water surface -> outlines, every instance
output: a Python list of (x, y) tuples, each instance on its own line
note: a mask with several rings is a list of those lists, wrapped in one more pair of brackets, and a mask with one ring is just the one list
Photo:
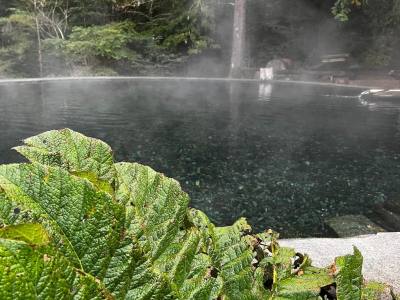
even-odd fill
[(400, 107), (394, 103), (376, 104), (362, 102), (356, 96), (362, 91), (294, 85), (261, 86), (257, 83), (222, 82), (125, 80), (127, 81), (67, 81), (61, 82), (5, 84), (0, 85), (0, 163), (9, 163), (23, 160), (9, 148), (19, 144), (22, 139), (47, 130), (67, 127), (104, 140), (113, 147), (117, 161), (135, 161), (149, 165), (155, 169), (179, 180), (192, 199), (191, 205), (204, 211), (219, 225), (228, 225), (240, 216), (245, 216), (259, 230), (268, 227), (281, 232), (285, 236), (324, 236), (328, 234), (323, 221), (330, 217), (348, 214), (369, 214), (373, 204), (400, 193), (400, 142), (399, 117)]

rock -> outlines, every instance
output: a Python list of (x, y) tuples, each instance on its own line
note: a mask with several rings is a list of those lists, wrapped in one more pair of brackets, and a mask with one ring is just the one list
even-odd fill
[(273, 68), (274, 72), (278, 71), (282, 71), (287, 70), (289, 66), (289, 61), (291, 60), (285, 59), (274, 59), (270, 61), (269, 61), (267, 65), (267, 68)]
[(362, 215), (344, 215), (346, 216), (341, 216), (328, 219), (325, 223), (340, 237), (347, 237), (363, 235), (370, 234), (375, 234), (379, 232), (384, 232), (385, 230), (370, 220), (366, 217)]
[(400, 71), (398, 70), (391, 70), (388, 74), (388, 75), (397, 80), (400, 80)]
[(382, 204), (376, 204), (374, 207), (374, 213), (377, 217), (376, 221), (378, 224), (378, 220), (381, 226), (385, 228), (389, 231), (400, 231), (400, 215), (392, 211), (387, 209), (387, 205), (385, 208), (385, 204), (381, 203)]
[(384, 208), (397, 214), (400, 215), (400, 202), (393, 199), (392, 199), (384, 202), (383, 207), (384, 205)]

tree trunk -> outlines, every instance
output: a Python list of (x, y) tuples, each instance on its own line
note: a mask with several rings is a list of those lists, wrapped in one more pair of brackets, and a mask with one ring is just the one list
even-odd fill
[(42, 51), (42, 47), (40, 33), (40, 25), (38, 15), (39, 14), (38, 12), (37, 1), (35, 0), (34, 3), (34, 10), (36, 27), (37, 43), (38, 59), (39, 73), (39, 77), (43, 77), (43, 66)]
[(243, 62), (245, 38), (246, 14), (246, 0), (235, 0), (235, 2), (233, 32), (232, 50), (231, 65), (230, 77), (236, 77), (240, 76), (240, 68), (243, 67)]

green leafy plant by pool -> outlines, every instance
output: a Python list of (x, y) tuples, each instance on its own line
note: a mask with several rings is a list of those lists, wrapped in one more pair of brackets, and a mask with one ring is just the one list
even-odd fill
[(68, 129), (47, 132), (25, 140), (23, 146), (14, 148), (28, 159), (30, 163), (0, 165), (0, 299), (277, 299), (322, 299), (336, 292), (337, 299), (367, 299), (362, 289), (363, 281), (361, 273), (362, 256), (356, 248), (354, 254), (337, 258), (335, 264), (325, 269), (313, 267), (308, 256), (297, 253), (292, 249), (280, 247), (277, 242), (277, 234), (271, 231), (254, 234), (244, 218), (229, 227), (217, 227), (200, 211), (188, 207), (189, 197), (182, 191), (178, 182), (137, 163), (115, 163), (111, 147), (99, 140), (90, 138)]

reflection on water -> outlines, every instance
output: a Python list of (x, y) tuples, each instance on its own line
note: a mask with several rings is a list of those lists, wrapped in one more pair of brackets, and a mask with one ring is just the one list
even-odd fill
[(271, 100), (272, 92), (272, 84), (268, 84), (262, 83), (259, 86), (259, 100), (262, 101), (269, 101)]
[(254, 83), (200, 82), (162, 82), (141, 80), (120, 82), (60, 82), (37, 84), (18, 84), (0, 85), (0, 163), (14, 162), (22, 159), (10, 149), (22, 139), (50, 129), (67, 127), (104, 140), (115, 150), (117, 160), (138, 161), (179, 180), (192, 199), (191, 205), (204, 210), (217, 224), (229, 224), (243, 214), (259, 229), (271, 227), (288, 236), (320, 236), (326, 234), (323, 222), (328, 217), (347, 214), (368, 214), (371, 205), (400, 192), (399, 109), (395, 107), (371, 107), (360, 102), (357, 96), (361, 91), (350, 92), (328, 88), (315, 88), (285, 85), (259, 85)]

